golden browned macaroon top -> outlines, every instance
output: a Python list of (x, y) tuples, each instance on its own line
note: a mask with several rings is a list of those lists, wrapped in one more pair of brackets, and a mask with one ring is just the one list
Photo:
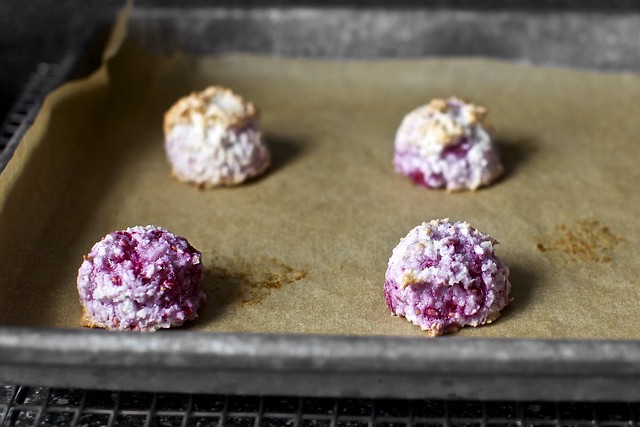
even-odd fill
[(485, 107), (470, 103), (463, 99), (455, 97), (447, 99), (435, 98), (425, 105), (423, 109), (415, 110), (418, 115), (431, 117), (432, 118), (422, 125), (421, 131), (426, 134), (430, 133), (436, 143), (443, 145), (447, 145), (456, 140), (464, 134), (464, 128), (477, 124), (489, 127), (486, 118), (488, 111)]
[(193, 92), (189, 95), (180, 99), (164, 114), (164, 130), (167, 134), (176, 124), (189, 124), (206, 127), (218, 124), (224, 127), (240, 127), (246, 123), (257, 118), (259, 113), (257, 107), (251, 102), (246, 101), (231, 90), (221, 86), (211, 86), (200, 92)]
[(461, 106), (468, 107), (463, 110), (465, 115), (464, 120), (465, 121), (470, 124), (477, 123), (482, 123), (485, 119), (488, 113), (488, 109), (485, 107), (471, 103), (465, 99), (456, 97), (450, 97), (448, 100), (437, 98), (431, 100), (427, 106), (431, 110), (443, 113), (447, 113), (451, 107), (451, 104), (457, 104), (458, 108)]

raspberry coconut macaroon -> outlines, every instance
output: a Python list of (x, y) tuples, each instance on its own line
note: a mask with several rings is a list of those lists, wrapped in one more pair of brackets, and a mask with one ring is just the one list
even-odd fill
[(203, 275), (201, 253), (192, 247), (185, 238), (177, 236), (162, 228), (150, 225), (145, 227), (138, 226), (110, 233), (94, 245), (79, 268), (77, 280), (77, 287), (83, 311), (82, 326), (119, 330), (154, 331), (161, 328), (176, 327), (197, 317), (197, 311), (207, 298), (200, 285)]
[(201, 92), (194, 93), (177, 101), (166, 113), (164, 119), (165, 150), (172, 169), (172, 174), (180, 181), (194, 184), (202, 188), (225, 186), (233, 186), (264, 173), (271, 163), (271, 156), (260, 130), (258, 109), (253, 103), (248, 102), (230, 90), (219, 86), (212, 86)]
[(415, 182), (428, 188), (445, 188), (449, 191), (462, 190), (473, 190), (491, 183), (502, 174), (503, 169), (497, 148), (488, 129), (486, 118), (488, 112), (486, 108), (472, 104), (458, 98), (453, 97), (446, 99), (434, 99), (428, 104), (420, 107), (409, 113), (403, 120), (397, 131), (395, 139), (394, 162), (395, 170), (399, 173), (407, 176)]
[(402, 316), (432, 336), (455, 332), (465, 326), (477, 326), (493, 322), (510, 300), (509, 268), (493, 253), (497, 241), (475, 229), (465, 222), (454, 222), (444, 219), (421, 224), (413, 229), (404, 237), (393, 251), (389, 261), (385, 277), (384, 290), (387, 305), (394, 315)]

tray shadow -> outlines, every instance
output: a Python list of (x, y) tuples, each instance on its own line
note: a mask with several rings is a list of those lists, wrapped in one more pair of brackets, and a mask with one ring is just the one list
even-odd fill
[(304, 142), (279, 135), (275, 135), (267, 133), (265, 139), (271, 151), (272, 156), (271, 173), (276, 173), (303, 155), (309, 148)]
[(496, 143), (500, 152), (502, 162), (505, 169), (500, 181), (511, 179), (515, 175), (516, 175), (523, 165), (530, 160), (531, 157), (536, 154), (538, 148), (534, 141), (524, 138), (498, 138)]
[(289, 137), (278, 136), (267, 133), (265, 136), (266, 143), (271, 153), (271, 164), (265, 173), (250, 179), (242, 184), (244, 186), (251, 186), (269, 179), (271, 176), (280, 172), (303, 155), (310, 147), (303, 142)]
[(533, 292), (537, 286), (540, 278), (530, 266), (525, 266), (517, 262), (510, 261), (506, 263), (508, 264), (510, 271), (509, 279), (512, 285), (511, 292), (513, 300), (503, 311), (501, 317), (506, 317), (518, 315), (526, 310), (532, 302)]

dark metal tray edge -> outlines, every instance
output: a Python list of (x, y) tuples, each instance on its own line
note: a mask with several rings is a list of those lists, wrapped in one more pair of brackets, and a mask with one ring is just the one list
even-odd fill
[[(365, 397), (507, 399), (632, 401), (640, 398), (640, 341), (509, 340), (448, 337), (433, 339), (295, 335), (205, 334), (183, 331), (169, 331), (155, 334), (119, 333), (91, 330), (69, 330), (11, 327), (0, 327), (0, 382), (55, 386), (134, 390), (251, 394), (258, 390), (265, 395), (359, 396)], [(5, 152), (0, 158), (0, 171), (10, 161), (10, 152)], [(23, 135), (29, 125), (25, 122), (20, 131)], [(34, 118), (37, 104), (27, 117)], [(17, 136), (11, 148), (15, 148), (21, 136)], [(631, 65), (640, 68), (639, 60)]]
[(0, 380), (4, 382), (53, 386), (157, 391), (248, 394), (283, 395), (420, 398), (479, 399), (628, 401), (640, 399), (640, 341), (597, 341), (510, 339), (481, 339), (450, 337), (431, 339), (414, 338), (251, 334), (217, 334), (182, 331), (167, 331), (159, 333), (127, 333), (92, 330), (74, 330), (2, 327), (0, 331)]

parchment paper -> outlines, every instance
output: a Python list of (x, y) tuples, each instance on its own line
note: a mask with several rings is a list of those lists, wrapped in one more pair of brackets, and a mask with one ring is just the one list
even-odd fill
[[(640, 339), (637, 292), (640, 258), (638, 247), (640, 128), (638, 117), (640, 76), (540, 68), (480, 59), (448, 59), (356, 61), (319, 61), (229, 54), (215, 57), (155, 57), (126, 42), (118, 52), (116, 43), (105, 66), (88, 79), (67, 84), (48, 98), (34, 126), (25, 137), (0, 180), (0, 324), (78, 328), (81, 311), (76, 292), (76, 273), (84, 255), (105, 233), (135, 225), (156, 224), (185, 237), (202, 252), (206, 270), (204, 286), (209, 298), (198, 320), (180, 329), (219, 332), (253, 332), (423, 336), (422, 332), (402, 318), (392, 317), (384, 302), (382, 287), (388, 258), (401, 237), (420, 222), (445, 217), (468, 222), (499, 240), (498, 254), (510, 268), (514, 300), (493, 325), (460, 330), (457, 336)], [(240, 187), (201, 191), (172, 179), (163, 148), (162, 115), (179, 97), (212, 84), (226, 85), (260, 106), (264, 132), (273, 152), (274, 165), (265, 176)], [(489, 107), (507, 174), (493, 186), (475, 192), (449, 193), (421, 188), (395, 173), (391, 164), (394, 134), (404, 114), (434, 97), (458, 95)]]

